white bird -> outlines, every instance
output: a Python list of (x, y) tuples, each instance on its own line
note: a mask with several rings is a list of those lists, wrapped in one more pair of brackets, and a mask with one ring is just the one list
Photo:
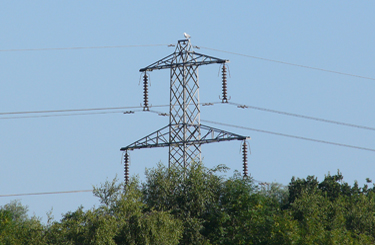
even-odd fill
[(184, 34), (185, 38), (190, 39), (192, 37), (190, 35), (184, 32)]

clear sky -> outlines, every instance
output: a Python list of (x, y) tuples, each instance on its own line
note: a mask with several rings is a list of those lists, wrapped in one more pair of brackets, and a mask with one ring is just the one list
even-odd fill
[[(190, 34), (193, 45), (374, 78), (368, 79), (315, 70), (201, 48), (199, 52), (228, 60), (231, 76), (228, 80), (228, 92), (232, 102), (258, 107), (365, 126), (374, 127), (375, 112), (373, 102), (375, 89), (374, 54), (375, 3), (370, 1), (142, 1), (1, 1), (0, 8), (0, 113), (25, 111), (137, 106), (142, 102), (142, 88), (139, 84), (139, 70), (173, 52), (167, 45), (176, 43), (186, 32)], [(10, 115), (0, 115), (0, 195), (25, 193), (86, 190), (116, 176), (123, 180), (123, 167), (119, 149), (168, 124), (168, 118), (146, 113), (124, 115), (120, 112), (112, 114), (6, 119)], [(269, 182), (275, 181), (287, 185), (293, 176), (303, 178), (313, 174), (321, 180), (329, 172), (334, 175), (339, 168), (346, 181), (352, 185), (356, 179), (363, 186), (367, 177), (375, 179), (375, 152), (330, 145), (223, 126), (211, 125), (226, 130), (251, 137), (250, 143), (249, 170), (254, 179)], [(374, 130), (341, 126), (251, 109), (241, 109), (228, 105), (216, 105), (202, 108), (201, 119), (209, 120), (280, 133), (375, 149)], [(29, 206), (30, 212), (46, 220), (45, 213), (52, 208), (56, 220), (61, 219), (61, 213), (73, 211), (80, 205), (89, 208), (99, 204), (97, 199), (90, 193), (17, 197), (23, 204)], [(233, 141), (202, 146), (204, 164), (209, 167), (224, 163), (230, 168), (229, 177), (236, 170), (242, 170), (241, 142)], [(130, 172), (144, 178), (144, 169), (154, 167), (159, 160), (167, 165), (168, 149), (138, 149), (130, 153), (131, 161)], [(199, 68), (200, 84), (200, 101), (205, 102), (219, 101), (222, 80), (218, 76), (219, 64)], [(151, 71), (150, 103), (154, 105), (169, 104), (169, 70)], [(32, 49), (165, 44), (160, 46), (95, 49), (77, 49), (21, 51), (8, 51), (12, 49)], [(6, 204), (16, 197), (0, 197), (0, 205)], [(166, 113), (168, 108), (158, 108)]]

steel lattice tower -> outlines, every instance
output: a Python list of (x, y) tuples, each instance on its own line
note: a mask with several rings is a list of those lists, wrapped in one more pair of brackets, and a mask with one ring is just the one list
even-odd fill
[[(178, 40), (175, 52), (160, 60), (140, 70), (143, 74), (144, 86), (144, 110), (149, 111), (148, 103), (147, 86), (148, 76), (147, 72), (163, 69), (170, 69), (170, 95), (169, 124), (145, 137), (119, 150), (127, 152), (134, 149), (160, 147), (169, 147), (169, 166), (174, 165), (185, 169), (189, 167), (191, 162), (201, 162), (201, 145), (207, 143), (234, 140), (241, 140), (245, 141), (250, 138), (208, 126), (200, 124), (199, 80), (198, 77), (198, 67), (202, 65), (215, 64), (221, 64), (225, 65), (229, 61), (198, 53), (194, 51), (189, 39)], [(225, 86), (225, 100), (222, 102), (227, 102), (226, 95), (226, 84)]]
[[(198, 75), (198, 65), (189, 66), (185, 65), (180, 66), (172, 66), (170, 70), (170, 111), (169, 124), (170, 122), (169, 139), (172, 142), (180, 141), (184, 143), (180, 145), (169, 145), (169, 163), (178, 164), (182, 167), (187, 167), (187, 164), (193, 161), (200, 162), (201, 158), (201, 148), (199, 144), (194, 144), (186, 145), (187, 139), (192, 140), (199, 141), (201, 137), (200, 124), (199, 86)], [(173, 63), (178, 64), (185, 64), (188, 62), (195, 61), (195, 57), (190, 42), (183, 41), (178, 43), (175, 51), (175, 55)], [(194, 125), (198, 125), (198, 127), (194, 127)]]

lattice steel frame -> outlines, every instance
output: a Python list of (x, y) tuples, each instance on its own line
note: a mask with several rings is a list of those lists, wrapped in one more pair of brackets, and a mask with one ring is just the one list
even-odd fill
[[(193, 141), (199, 141), (201, 136), (200, 127), (188, 127), (188, 124), (196, 125), (200, 125), (199, 87), (198, 72), (198, 65), (192, 65), (190, 66), (184, 65), (171, 67), (170, 72), (170, 114), (169, 121), (170, 127), (169, 138), (170, 142), (175, 142), (179, 141), (183, 144), (177, 144), (169, 145), (169, 164), (177, 164), (181, 167), (186, 168), (189, 163), (193, 161), (197, 162), (201, 162), (201, 149), (200, 144), (192, 144), (188, 145), (186, 142), (188, 137)], [(173, 63), (178, 64), (185, 64), (190, 61), (195, 61), (195, 57), (190, 42), (186, 42), (178, 42), (175, 53)]]
[[(176, 165), (186, 169), (192, 161), (201, 162), (201, 145), (207, 143), (234, 140), (245, 140), (250, 138), (200, 124), (199, 84), (198, 71), (198, 66), (217, 63), (224, 64), (230, 61), (198, 53), (194, 51), (189, 39), (178, 40), (175, 52), (156, 62), (144, 68), (140, 69), (140, 72), (144, 72), (163, 69), (170, 69), (170, 103), (169, 124), (153, 133), (125, 147), (121, 148), (122, 151), (144, 148), (161, 147), (169, 147), (169, 166)], [(203, 128), (204, 136), (200, 135)]]

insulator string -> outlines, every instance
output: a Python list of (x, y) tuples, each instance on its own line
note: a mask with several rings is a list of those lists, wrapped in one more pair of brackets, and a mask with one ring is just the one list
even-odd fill
[(243, 153), (243, 174), (244, 178), (248, 177), (248, 161), (247, 150), (248, 152), (246, 140), (244, 140), (243, 143), (242, 147)]
[(125, 188), (128, 184), (129, 180), (129, 156), (127, 151), (125, 151), (124, 158), (124, 172)]
[(144, 110), (145, 111), (149, 111), (148, 96), (148, 74), (145, 72), (144, 71), (143, 82), (144, 99), (143, 111)]

